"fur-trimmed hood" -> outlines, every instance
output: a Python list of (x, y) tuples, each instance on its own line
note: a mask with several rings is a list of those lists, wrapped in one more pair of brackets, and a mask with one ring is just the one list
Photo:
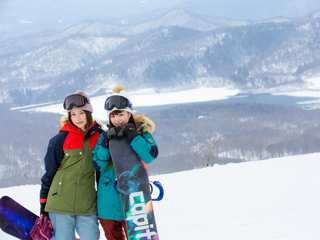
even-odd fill
[[(68, 119), (68, 115), (64, 115), (60, 118), (59, 123), (60, 127), (62, 128), (65, 124), (69, 123)], [(99, 120), (93, 119), (93, 122), (97, 122), (97, 125), (98, 123), (101, 127), (101, 129), (103, 125)]]
[(152, 120), (147, 117), (143, 115), (133, 115), (134, 119), (137, 123), (138, 127), (138, 131), (142, 131), (142, 133), (148, 133), (152, 134), (154, 132), (155, 128), (155, 124)]

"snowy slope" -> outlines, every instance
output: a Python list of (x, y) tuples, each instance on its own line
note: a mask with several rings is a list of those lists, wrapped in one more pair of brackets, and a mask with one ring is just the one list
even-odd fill
[[(151, 177), (151, 180), (160, 180), (165, 188), (165, 196), (163, 200), (154, 204), (159, 233), (162, 240), (180, 239), (187, 240), (199, 239), (204, 240), (300, 240), (304, 239), (311, 240), (320, 240), (320, 178), (319, 174), (320, 166), (320, 153), (237, 164), (232, 164)], [(36, 213), (39, 212), (38, 196), (40, 185), (0, 188), (0, 195), (9, 195)], [(0, 240), (14, 239), (0, 231)], [(100, 239), (105, 239), (102, 233)]]

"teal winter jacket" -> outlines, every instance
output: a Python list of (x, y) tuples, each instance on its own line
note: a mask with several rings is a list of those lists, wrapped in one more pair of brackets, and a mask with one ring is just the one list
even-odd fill
[[(98, 215), (99, 218), (118, 221), (125, 220), (124, 214), (122, 208), (121, 199), (119, 194), (116, 194), (115, 190), (113, 186), (116, 176), (113, 166), (107, 170), (111, 157), (110, 150), (101, 146), (101, 143), (103, 139), (103, 135), (101, 134), (99, 139), (94, 150), (93, 162), (96, 169), (100, 171), (100, 177), (98, 185), (98, 197), (97, 201)], [(152, 135), (155, 128), (153, 121), (143, 115), (134, 115), (134, 118), (138, 126), (138, 131), (142, 134), (135, 137), (130, 144), (133, 149), (138, 155), (145, 163), (150, 163), (157, 157), (158, 153), (158, 147)]]

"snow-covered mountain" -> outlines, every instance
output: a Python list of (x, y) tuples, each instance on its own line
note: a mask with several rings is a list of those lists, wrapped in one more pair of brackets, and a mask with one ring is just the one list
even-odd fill
[(21, 51), (25, 51), (32, 48), (67, 38), (70, 38), (75, 35), (79, 35), (99, 37), (119, 35), (124, 36), (136, 35), (163, 27), (170, 27), (174, 26), (193, 29), (199, 31), (204, 31), (211, 30), (223, 27), (248, 25), (251, 22), (245, 21), (238, 21), (221, 18), (207, 17), (202, 16), (181, 9), (177, 9), (161, 15), (148, 21), (136, 24), (127, 25), (121, 24), (116, 25), (100, 21), (83, 21), (58, 32), (52, 31), (45, 31), (41, 33), (20, 38), (7, 40), (0, 43), (0, 51), (1, 55), (5, 55)]
[[(164, 198), (161, 202), (153, 202), (160, 239), (165, 240), (177, 239), (190, 240), (198, 239), (205, 240), (268, 240), (272, 239), (283, 240), (318, 240), (320, 236), (319, 226), (320, 222), (320, 198), (319, 183), (320, 153), (272, 159), (262, 161), (227, 165), (163, 175), (153, 176), (149, 180), (161, 182), (164, 188)], [(0, 196), (8, 195), (35, 213), (39, 215), (39, 195), (40, 185), (27, 185), (18, 187), (0, 188)], [(0, 230), (0, 240), (15, 240)], [(105, 239), (101, 228), (101, 239)]]
[[(226, 89), (234, 94), (239, 93), (261, 93), (320, 89), (320, 62), (319, 58), (320, 44), (320, 10), (299, 19), (277, 18), (257, 22), (237, 21), (200, 16), (180, 9), (168, 12), (149, 21), (123, 26), (97, 21), (86, 21), (69, 27), (59, 32), (44, 32), (0, 43), (0, 102), (0, 106), (3, 116), (0, 120), (5, 138), (0, 143), (0, 175), (2, 187), (25, 182), (34, 183), (43, 169), (43, 156), (46, 150), (48, 140), (57, 133), (59, 115), (25, 113), (7, 110), (13, 107), (19, 107), (31, 104), (42, 104), (45, 108), (54, 103), (58, 103), (60, 113), (62, 99), (71, 93), (79, 89), (85, 90), (92, 99), (97, 98), (97, 108), (104, 112), (102, 108), (103, 99), (117, 83), (123, 85), (131, 92), (136, 92), (137, 96), (146, 97), (145, 89), (151, 89), (152, 94), (147, 96), (150, 109), (155, 110), (157, 105), (176, 103), (178, 93), (190, 91), (188, 96), (178, 100), (179, 106), (147, 113), (157, 122), (159, 133), (154, 132), (161, 148), (161, 163), (149, 171), (153, 173), (165, 173), (184, 170), (192, 168), (194, 157), (189, 154), (189, 147), (205, 140), (218, 133), (228, 136), (221, 146), (219, 163), (259, 160), (275, 157), (319, 152), (319, 110), (308, 111), (282, 106), (277, 107), (255, 104), (196, 103), (194, 90), (211, 89), (209, 94), (203, 94), (200, 101), (214, 100), (214, 98), (203, 99), (208, 95), (217, 96), (215, 90)], [(319, 100), (314, 98), (305, 98), (300, 101), (307, 101), (319, 107)]]
[(101, 22), (83, 22), (56, 33), (48, 32), (3, 42), (0, 46), (0, 102), (12, 102), (17, 105), (60, 100), (67, 94), (81, 88), (85, 90), (91, 95), (104, 93), (117, 84), (122, 84), (132, 89), (154, 88), (160, 91), (170, 91), (200, 87), (231, 87), (246, 92), (274, 92), (288, 90), (315, 88), (308, 80), (320, 77), (320, 62), (318, 57), (320, 50), (320, 36), (319, 32), (320, 18), (319, 11), (299, 19), (277, 19), (254, 23), (242, 21), (234, 21), (204, 17), (181, 10), (174, 10), (144, 23), (124, 26), (112, 25)]

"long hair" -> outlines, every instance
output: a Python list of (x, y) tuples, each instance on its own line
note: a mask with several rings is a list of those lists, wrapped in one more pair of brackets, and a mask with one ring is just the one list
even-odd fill
[[(109, 118), (109, 123), (108, 130), (112, 129), (111, 128), (115, 127), (110, 120), (110, 116), (113, 115), (117, 115), (121, 113), (122, 111), (126, 111), (124, 110), (116, 110), (112, 112), (111, 111)], [(137, 130), (137, 126), (135, 121), (133, 117), (133, 115), (132, 113), (129, 119), (129, 122), (127, 123), (132, 123), (135, 127)], [(112, 156), (110, 160), (110, 161), (106, 169), (104, 170), (106, 170), (110, 169), (113, 165), (113, 163)]]
[[(88, 129), (92, 124), (93, 122), (92, 113), (88, 111), (84, 110), (82, 111), (84, 111), (86, 115), (87, 123), (85, 126), (85, 129), (88, 130)], [(70, 124), (72, 126), (76, 128), (79, 128), (72, 122), (71, 117), (71, 110), (68, 114), (68, 121)]]

